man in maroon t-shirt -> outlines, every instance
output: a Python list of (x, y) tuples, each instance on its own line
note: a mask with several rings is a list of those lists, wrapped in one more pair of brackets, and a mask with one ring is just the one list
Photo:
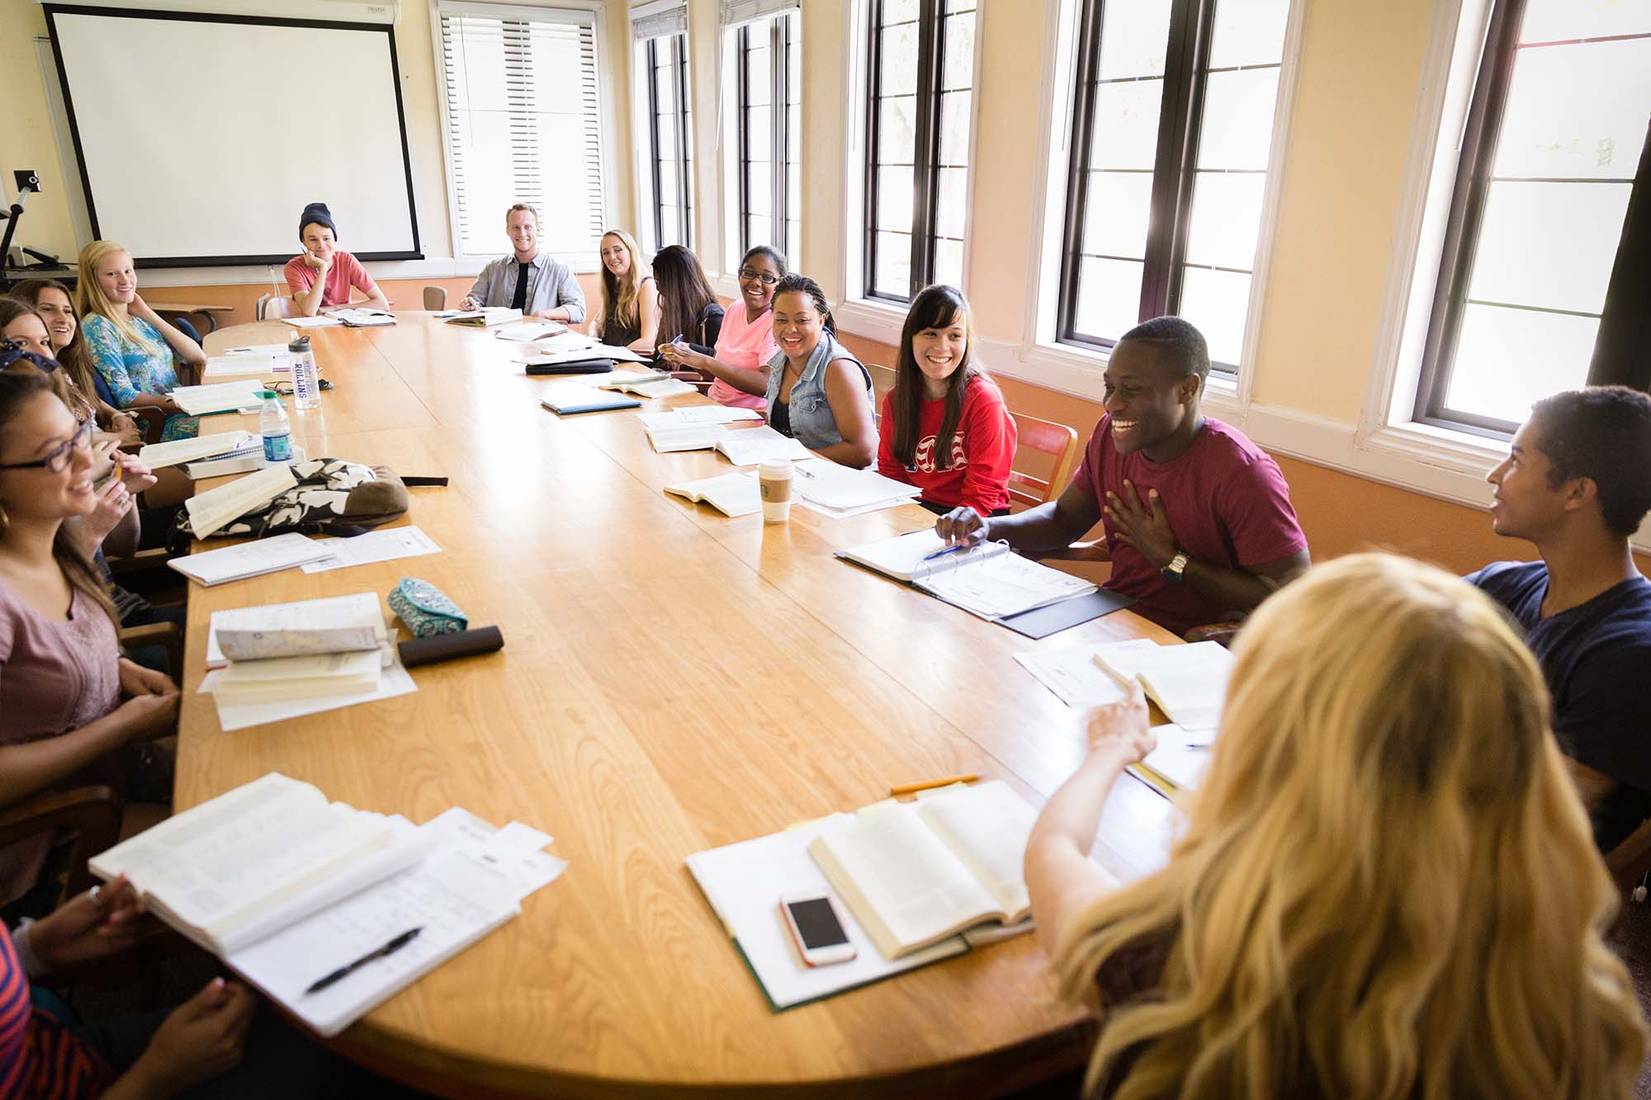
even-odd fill
[(1015, 515), (988, 519), (969, 508), (959, 508), (938, 520), (937, 532), (951, 544), (1001, 538), (1025, 556), (1071, 556), (1071, 544), (1104, 519), (1106, 539), (1081, 556), (1113, 563), (1107, 587), (1137, 599), (1133, 609), (1177, 634), (1252, 610), (1270, 593), (1308, 568), (1307, 544), (1290, 502), (1287, 483), (1275, 462), (1237, 429), (1201, 415), (1200, 399), (1209, 370), (1207, 344), (1195, 327), (1178, 317), (1161, 317), (1136, 326), (1116, 343), (1104, 374), (1104, 410), (1073, 481), (1057, 500)]

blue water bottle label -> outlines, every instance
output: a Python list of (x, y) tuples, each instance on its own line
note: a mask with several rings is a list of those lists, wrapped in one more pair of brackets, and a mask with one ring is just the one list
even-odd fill
[(264, 435), (263, 440), (264, 461), (272, 463), (277, 463), (290, 461), (292, 455), (291, 444), (291, 433), (278, 435)]

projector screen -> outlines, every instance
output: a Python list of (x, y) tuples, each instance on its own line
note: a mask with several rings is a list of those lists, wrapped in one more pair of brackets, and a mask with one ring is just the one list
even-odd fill
[(94, 235), (123, 243), (140, 266), (206, 266), (284, 262), (299, 252), (298, 216), (310, 201), (331, 207), (340, 247), (368, 260), (421, 259), (392, 26), (45, 4), (47, 20)]

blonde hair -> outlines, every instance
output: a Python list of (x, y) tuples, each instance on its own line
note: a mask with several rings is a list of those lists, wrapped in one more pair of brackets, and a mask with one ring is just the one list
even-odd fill
[(96, 269), (103, 259), (117, 253), (130, 253), (127, 249), (113, 241), (97, 240), (82, 249), (78, 258), (79, 277), (75, 304), (81, 325), (92, 314), (100, 315), (109, 321), (124, 338), (155, 355), (166, 354), (169, 349), (164, 345), (156, 346), (153, 341), (141, 334), (126, 311), (118, 310), (99, 283)]
[(1547, 1100), (1627, 1095), (1645, 1050), (1645, 1032), (1627, 971), (1601, 942), (1617, 901), (1548, 728), (1549, 700), (1538, 665), (1488, 597), (1433, 567), (1383, 554), (1361, 554), (1324, 564), (1265, 603), (1241, 633), (1219, 745), (1166, 869), (1103, 898), (1061, 930), (1055, 960), (1066, 996), (1082, 997), (1108, 961), (1163, 957), (1151, 995), (1108, 1005), (1085, 1085), (1120, 1100), (1247, 1096)]
[(639, 299), (642, 280), (641, 260), (637, 243), (631, 235), (620, 229), (610, 229), (603, 234), (599, 244), (599, 253), (603, 243), (610, 237), (617, 238), (630, 254), (630, 264), (621, 284), (605, 264), (601, 263), (601, 282), (604, 318), (628, 326), (636, 322), (639, 312)]

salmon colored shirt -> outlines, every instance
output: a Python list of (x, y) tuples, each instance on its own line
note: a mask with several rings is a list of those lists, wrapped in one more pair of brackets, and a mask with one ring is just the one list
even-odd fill
[[(726, 365), (746, 369), (757, 369), (766, 364), (779, 352), (772, 332), (773, 314), (770, 308), (754, 321), (747, 321), (745, 301), (737, 299), (727, 307), (712, 357)], [(745, 393), (719, 378), (714, 381), (708, 395), (723, 405), (763, 411), (767, 406), (765, 395)]]
[[(352, 286), (370, 298), (377, 288), (376, 284), (358, 260), (349, 251), (334, 251), (332, 264), (328, 271), (322, 298), (322, 309), (349, 305)], [(294, 298), (309, 292), (315, 283), (316, 271), (305, 262), (304, 255), (299, 255), (285, 264), (284, 275)]]

